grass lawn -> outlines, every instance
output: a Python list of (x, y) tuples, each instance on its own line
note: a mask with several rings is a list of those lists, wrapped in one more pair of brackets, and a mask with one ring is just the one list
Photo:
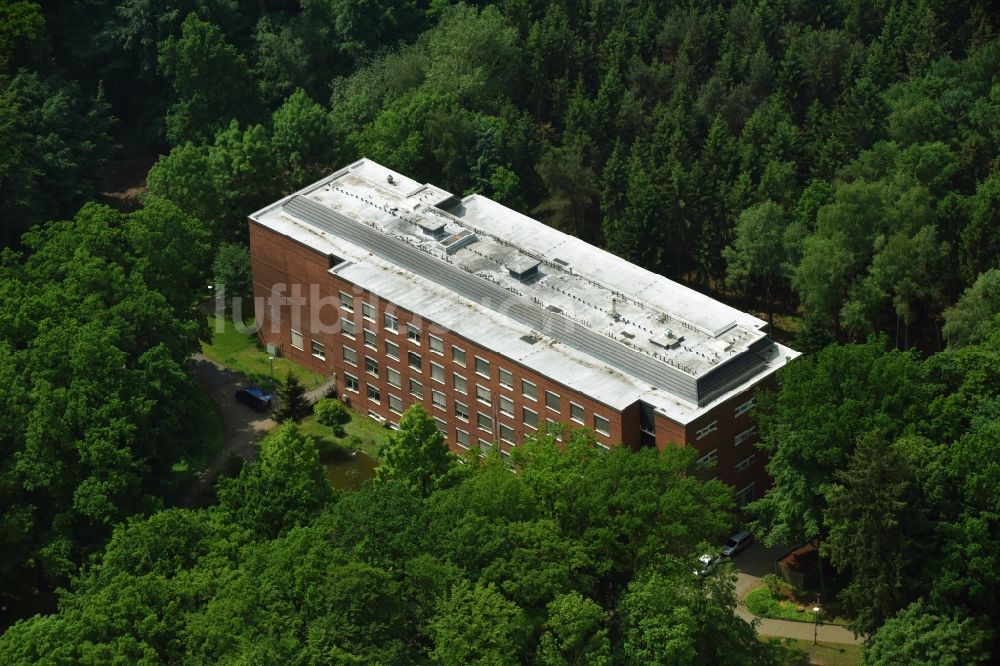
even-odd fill
[[(785, 596), (777, 597), (773, 596), (767, 585), (763, 585), (750, 591), (744, 599), (744, 603), (750, 612), (761, 617), (802, 622), (813, 623), (815, 619), (811, 610), (799, 611), (799, 607), (804, 605), (808, 608), (807, 604), (798, 603)], [(846, 619), (837, 617), (823, 617), (823, 622), (828, 624), (847, 625)], [(790, 596), (794, 596), (794, 589), (782, 581), (781, 586), (783, 594)]]
[(300, 425), (303, 433), (315, 438), (319, 444), (321, 450), (336, 448), (348, 450), (360, 449), (373, 458), (377, 459), (379, 444), (391, 431), (364, 415), (352, 409), (348, 408), (352, 418), (350, 422), (345, 425), (345, 437), (341, 438), (335, 437), (329, 427), (319, 423), (313, 414), (301, 420)]
[(821, 643), (814, 645), (811, 641), (805, 640), (768, 638), (762, 637), (761, 641), (779, 643), (789, 649), (788, 659), (784, 663), (788, 666), (797, 666), (801, 664), (811, 664), (829, 666), (857, 666), (860, 662), (861, 646), (852, 644), (828, 643)]
[[(248, 377), (253, 383), (270, 388), (271, 367), (268, 352), (259, 345), (256, 336), (239, 332), (228, 317), (224, 322), (224, 328), (221, 332), (216, 329), (217, 318), (209, 315), (208, 322), (209, 328), (212, 333), (212, 341), (208, 343), (202, 342), (202, 351), (208, 358)], [(284, 358), (275, 358), (273, 362), (274, 380), (279, 383), (290, 371), (309, 390), (324, 381), (322, 376)]]

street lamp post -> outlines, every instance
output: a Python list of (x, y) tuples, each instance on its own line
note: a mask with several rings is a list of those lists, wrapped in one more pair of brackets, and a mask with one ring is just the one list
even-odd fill
[(814, 645), (818, 644), (818, 627), (821, 608), (815, 605), (812, 610), (814, 614)]

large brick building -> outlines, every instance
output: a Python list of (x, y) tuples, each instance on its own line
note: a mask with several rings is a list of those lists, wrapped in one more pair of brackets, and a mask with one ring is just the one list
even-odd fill
[(504, 455), (546, 421), (591, 428), (603, 446), (694, 446), (705, 460), (716, 460), (716, 475), (734, 486), (741, 504), (759, 494), (768, 482), (756, 441), (752, 413), (754, 390), (797, 353), (768, 339), (764, 322), (477, 195), (460, 198), (431, 185), (422, 185), (369, 160), (361, 160), (250, 216), (250, 243), (260, 339), (275, 351), (332, 378), (356, 409), (393, 426), (407, 407), (418, 401), (434, 416), (455, 450), (499, 446)]

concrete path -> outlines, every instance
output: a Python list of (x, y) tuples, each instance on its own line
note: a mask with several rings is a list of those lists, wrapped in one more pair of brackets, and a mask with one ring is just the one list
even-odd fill
[(188, 489), (180, 501), (181, 506), (192, 507), (205, 490), (212, 484), (231, 456), (237, 456), (249, 461), (253, 459), (255, 444), (261, 436), (276, 425), (268, 414), (260, 414), (235, 400), (235, 391), (250, 384), (246, 378), (212, 361), (200, 353), (193, 356), (195, 377), (219, 409), (224, 421), (224, 445), (205, 469), (198, 473), (197, 479)]
[(845, 627), (831, 624), (822, 624), (817, 628), (811, 623), (761, 618), (750, 613), (742, 603), (742, 599), (750, 591), (763, 583), (763, 576), (774, 572), (776, 559), (789, 550), (784, 547), (767, 548), (761, 543), (756, 543), (732, 560), (738, 572), (736, 591), (740, 603), (736, 613), (743, 619), (749, 622), (756, 622), (757, 633), (764, 636), (789, 638), (812, 641), (815, 629), (819, 643), (861, 644), (864, 640)]

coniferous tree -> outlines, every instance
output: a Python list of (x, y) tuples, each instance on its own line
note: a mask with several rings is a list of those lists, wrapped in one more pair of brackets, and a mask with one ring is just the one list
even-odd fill
[(303, 417), (309, 408), (309, 404), (305, 396), (305, 388), (297, 378), (290, 371), (278, 390), (279, 405), (273, 416), (278, 423), (290, 420), (296, 421)]

